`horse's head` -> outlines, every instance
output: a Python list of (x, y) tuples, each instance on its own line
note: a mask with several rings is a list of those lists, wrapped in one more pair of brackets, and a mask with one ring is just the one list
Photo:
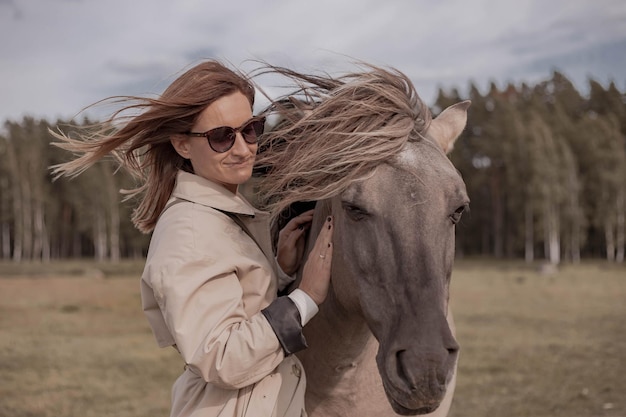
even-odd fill
[(455, 369), (459, 347), (449, 327), (447, 320), (449, 285), (454, 256), (455, 226), (469, 202), (463, 180), (445, 155), (465, 125), (468, 101), (451, 107), (434, 120), (422, 140), (408, 142), (397, 157), (378, 167), (371, 177), (353, 184), (337, 196), (326, 201), (326, 210), (330, 210), (335, 218), (334, 247), (332, 279), (333, 297), (345, 310), (362, 315), (379, 343), (377, 363), (387, 397), (395, 412), (402, 414), (421, 414), (431, 412), (440, 405)]
[[(329, 213), (335, 217), (332, 289), (318, 316), (305, 331), (321, 338), (318, 332), (330, 329), (325, 323), (345, 318), (361, 339), (353, 342), (343, 335), (332, 339), (349, 349), (353, 359), (371, 340), (367, 327), (378, 341), (377, 365), (388, 400), (396, 412), (402, 414), (428, 413), (440, 406), (455, 369), (459, 349), (447, 320), (449, 284), (454, 256), (454, 226), (469, 203), (463, 181), (446, 156), (466, 124), (469, 101), (451, 106), (434, 119), (407, 76), (396, 70), (388, 70), (365, 64), (368, 71), (348, 74), (338, 78), (301, 74), (277, 67), (270, 70), (294, 80), (298, 88), (285, 104), (278, 100), (273, 106), (281, 117), (273, 130), (262, 137), (257, 163), (272, 170), (261, 188), (274, 202), (273, 209), (278, 213), (298, 201), (319, 201), (310, 235), (314, 237)], [(323, 350), (303, 355), (319, 359), (321, 365), (331, 361)]]

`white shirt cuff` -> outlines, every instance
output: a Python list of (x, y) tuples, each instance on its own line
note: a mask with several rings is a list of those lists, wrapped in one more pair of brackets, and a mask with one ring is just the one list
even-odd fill
[(302, 326), (305, 326), (308, 322), (319, 310), (317, 305), (309, 295), (305, 292), (298, 288), (297, 288), (287, 296), (294, 302), (300, 313), (301, 321)]

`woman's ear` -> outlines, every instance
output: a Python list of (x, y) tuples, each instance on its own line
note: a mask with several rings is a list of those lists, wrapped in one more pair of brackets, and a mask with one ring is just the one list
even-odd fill
[(186, 159), (190, 159), (189, 152), (189, 141), (187, 136), (179, 134), (174, 134), (170, 136), (170, 141), (172, 145), (178, 154), (182, 157)]

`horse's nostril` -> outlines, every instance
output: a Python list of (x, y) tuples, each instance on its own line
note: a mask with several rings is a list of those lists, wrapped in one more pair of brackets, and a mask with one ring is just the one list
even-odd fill
[(405, 349), (400, 349), (395, 352), (395, 369), (397, 381), (400, 385), (397, 387), (403, 386), (411, 391), (415, 391), (426, 386), (431, 386), (434, 390), (442, 388), (446, 386), (449, 375), (449, 370), (448, 366), (456, 361), (456, 355), (459, 349), (459, 345), (455, 341), (451, 341), (445, 348), (439, 351), (439, 354), (422, 352), (420, 356), (424, 361), (415, 360), (417, 357)]
[(405, 367), (407, 366), (404, 362), (403, 357), (406, 352), (407, 351), (403, 349), (396, 352), (396, 371), (399, 378), (406, 383), (411, 390), (417, 389), (417, 385), (416, 381), (411, 378), (409, 374), (407, 374)]
[(455, 341), (451, 346), (447, 347), (447, 350), (450, 355), (452, 355), (457, 354), (460, 349), (460, 347)]

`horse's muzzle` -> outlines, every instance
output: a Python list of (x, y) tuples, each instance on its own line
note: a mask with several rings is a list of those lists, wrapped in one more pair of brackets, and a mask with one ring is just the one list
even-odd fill
[(385, 391), (391, 405), (395, 412), (402, 415), (412, 415), (429, 413), (437, 409), (445, 397), (447, 386), (454, 375), (459, 347), (454, 338), (450, 338), (445, 345), (435, 350), (404, 349), (390, 350), (386, 355), (379, 351), (377, 359)]

